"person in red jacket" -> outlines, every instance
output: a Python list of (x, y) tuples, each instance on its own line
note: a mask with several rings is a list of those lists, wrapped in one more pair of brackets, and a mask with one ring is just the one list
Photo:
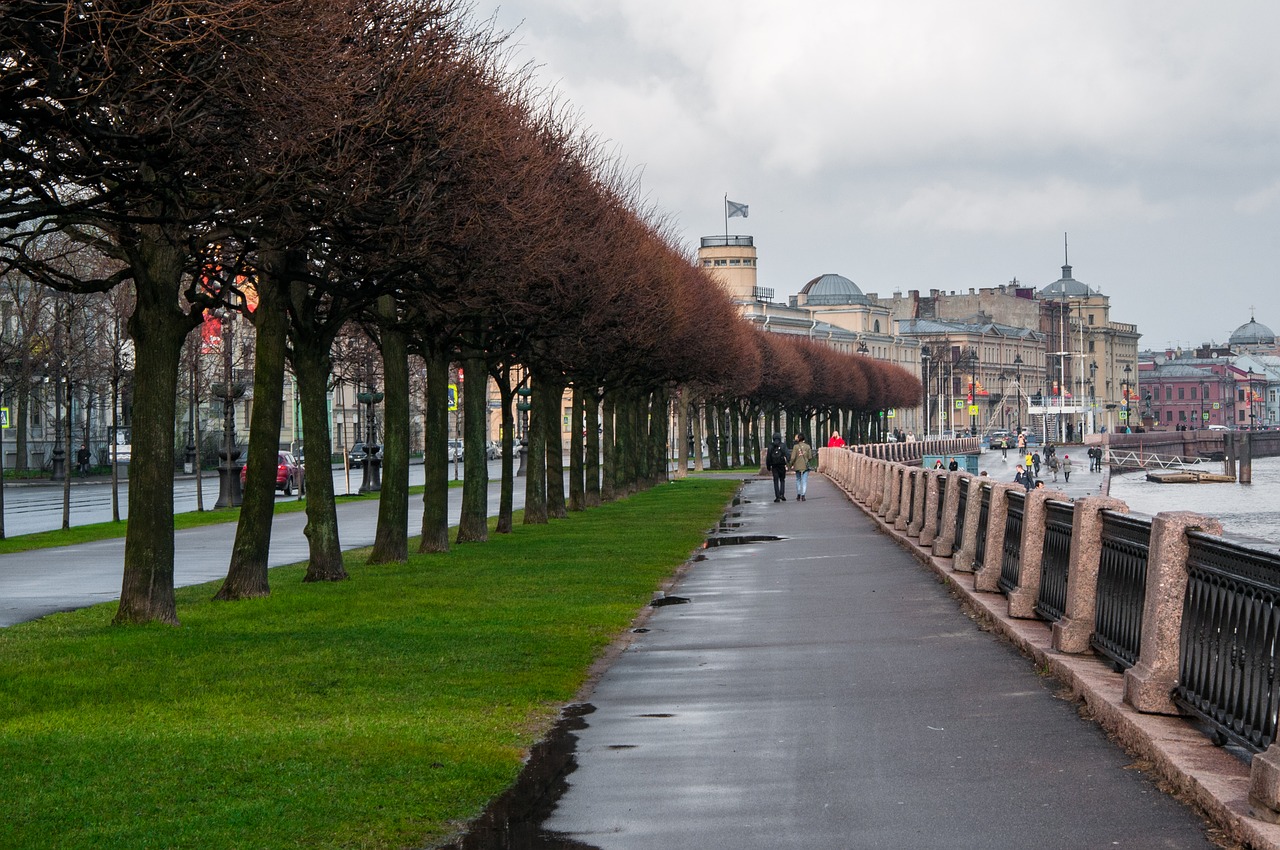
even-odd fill
[(838, 431), (833, 431), (827, 445), (834, 448), (845, 446), (845, 442)]

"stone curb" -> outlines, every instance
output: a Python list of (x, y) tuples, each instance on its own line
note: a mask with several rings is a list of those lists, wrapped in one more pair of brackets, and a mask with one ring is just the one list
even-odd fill
[(1124, 702), (1124, 677), (1092, 653), (1076, 655), (1058, 652), (1051, 647), (1052, 628), (1046, 621), (1009, 618), (1007, 598), (1002, 594), (974, 590), (974, 574), (953, 572), (950, 558), (936, 557), (864, 506), (829, 475), (828, 480), (890, 537), (943, 580), (968, 607), (975, 619), (1011, 642), (1038, 667), (1065, 685), (1071, 696), (1128, 754), (1146, 763), (1141, 767), (1165, 782), (1169, 792), (1198, 810), (1212, 825), (1227, 833), (1231, 839), (1255, 850), (1280, 850), (1280, 826), (1252, 817), (1249, 799), (1250, 767), (1210, 741), (1185, 718), (1140, 713)]

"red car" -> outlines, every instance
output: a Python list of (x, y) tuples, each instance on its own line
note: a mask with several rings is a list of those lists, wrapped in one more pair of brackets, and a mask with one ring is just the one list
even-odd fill
[[(302, 495), (306, 493), (305, 478), (305, 468), (290, 452), (280, 451), (278, 455), (275, 489), (281, 491), (287, 496), (292, 494), (295, 489)], [(247, 470), (247, 465), (241, 469), (241, 483), (243, 488), (245, 483)]]

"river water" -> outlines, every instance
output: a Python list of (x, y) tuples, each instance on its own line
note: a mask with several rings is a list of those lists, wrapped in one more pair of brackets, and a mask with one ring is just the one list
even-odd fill
[[(1280, 545), (1280, 457), (1255, 459), (1252, 463), (1252, 484), (1228, 483), (1160, 484), (1146, 480), (1143, 472), (1112, 474), (1109, 494), (1126, 502), (1134, 512), (1152, 515), (1161, 511), (1188, 510), (1215, 517), (1222, 522), (1225, 535), (1249, 537)], [(1222, 472), (1221, 463), (1208, 466), (1209, 471)]]

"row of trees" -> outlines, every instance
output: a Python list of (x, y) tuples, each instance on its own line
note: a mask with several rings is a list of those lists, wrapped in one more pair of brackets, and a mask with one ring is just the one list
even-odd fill
[[(666, 476), (669, 400), (675, 391), (742, 409), (855, 410), (916, 403), (920, 386), (902, 370), (759, 333), (744, 325), (721, 290), (679, 249), (661, 218), (641, 202), (634, 175), (604, 154), (561, 104), (508, 65), (503, 39), (450, 0), (334, 0), (326, 5), (294, 0), (194, 0), (132, 4), (32, 0), (0, 4), (0, 272), (19, 272), (34, 285), (78, 293), (129, 288), (136, 303), (127, 323), (136, 358), (129, 524), (118, 622), (176, 621), (173, 587), (172, 471), (181, 350), (209, 310), (235, 310), (253, 323), (255, 358), (247, 489), (222, 599), (267, 594), (267, 555), (286, 363), (296, 376), (309, 458), (330, 456), (327, 402), (336, 338), (356, 324), (379, 346), (385, 387), (383, 485), (373, 562), (408, 557), (409, 353), (425, 362), (426, 478), (420, 549), (447, 548), (447, 388), (450, 363), (497, 380), (506, 417), (500, 529), (511, 527), (512, 399), (527, 389), (530, 423), (525, 522), (539, 522)], [(345, 578), (331, 476), (312, 474), (307, 503), (308, 581)], [(487, 533), (483, 393), (464, 394), (467, 454), (459, 541), (482, 541)], [(574, 397), (568, 497), (557, 423), (566, 387)]]

